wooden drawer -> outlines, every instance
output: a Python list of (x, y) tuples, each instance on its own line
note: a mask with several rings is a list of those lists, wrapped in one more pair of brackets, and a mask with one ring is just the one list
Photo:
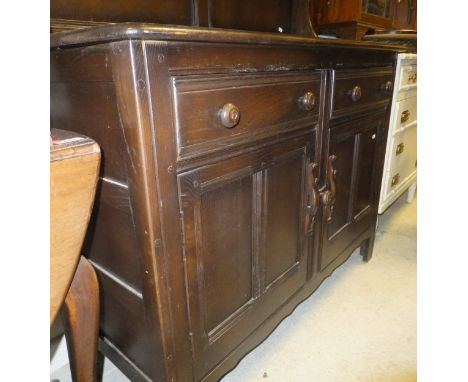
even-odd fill
[(350, 113), (358, 112), (369, 107), (374, 103), (381, 101), (389, 100), (392, 94), (393, 83), (392, 85), (393, 76), (392, 67), (375, 70), (339, 70), (333, 71), (334, 83), (333, 87), (331, 116), (337, 116)]
[[(222, 150), (233, 145), (262, 138), (282, 130), (287, 131), (313, 126), (318, 118), (320, 99), (320, 72), (302, 72), (290, 74), (255, 74), (205, 76), (197, 75), (172, 77), (173, 87), (174, 111), (177, 133), (178, 159), (183, 159), (211, 151)], [(226, 113), (223, 122), (223, 109)], [(239, 123), (234, 123), (237, 116)], [(225, 122), (231, 122), (232, 126)]]
[(396, 101), (393, 118), (394, 133), (404, 130), (408, 128), (417, 123), (417, 101), (416, 97), (411, 97), (397, 102)]
[(413, 65), (403, 65), (401, 68), (399, 79), (398, 87), (398, 91), (403, 91), (410, 90), (416, 87), (417, 85), (417, 65), (415, 64)]

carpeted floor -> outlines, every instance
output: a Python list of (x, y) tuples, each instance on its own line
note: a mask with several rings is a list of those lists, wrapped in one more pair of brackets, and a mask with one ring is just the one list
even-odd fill
[[(404, 195), (380, 217), (373, 259), (368, 263), (363, 263), (357, 252), (329, 278), (319, 288), (312, 296), (296, 308), (292, 315), (286, 318), (266, 340), (244, 358), (235, 369), (223, 378), (221, 382), (354, 382), (405, 382), (416, 381), (416, 219), (417, 199), (406, 205)], [(106, 359), (103, 382), (120, 382), (129, 381)], [(71, 381), (69, 372), (65, 367), (51, 374), (51, 379), (58, 379), (62, 382)]]
[(416, 197), (411, 204), (406, 204), (404, 195), (380, 217), (373, 258), (369, 263), (363, 263), (357, 251), (351, 258), (320, 286), (316, 292), (279, 325), (269, 338), (243, 359), (235, 369), (223, 378), (221, 382), (299, 382), (306, 381), (329, 382), (405, 382), (416, 381), (416, 214), (417, 202)]

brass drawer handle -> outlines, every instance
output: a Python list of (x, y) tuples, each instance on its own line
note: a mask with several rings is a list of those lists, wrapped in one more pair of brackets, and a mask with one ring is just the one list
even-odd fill
[(304, 110), (309, 111), (313, 109), (316, 103), (316, 98), (313, 92), (309, 91), (307, 91), (304, 95), (299, 98), (299, 104), (300, 108)]
[(352, 90), (348, 91), (348, 93), (354, 103), (360, 100), (362, 96), (362, 90), (360, 86), (356, 85), (357, 86), (354, 86)]
[(408, 78), (408, 82), (412, 83), (416, 83), (417, 79), (417, 73), (414, 73), (410, 74)]
[(223, 126), (227, 128), (232, 128), (238, 124), (240, 120), (240, 111), (237, 106), (231, 103), (227, 103), (219, 110), (218, 115), (220, 119)]
[(403, 123), (407, 121), (408, 121), (408, 120), (410, 116), (410, 111), (408, 110), (406, 110), (402, 112), (401, 117), (401, 123)]
[(393, 187), (399, 183), (400, 179), (400, 175), (398, 173), (394, 176), (393, 177), (391, 181), (391, 187)]
[(399, 144), (398, 144), (396, 148), (396, 155), (400, 155), (402, 152), (403, 154), (404, 148), (405, 147), (403, 142)]

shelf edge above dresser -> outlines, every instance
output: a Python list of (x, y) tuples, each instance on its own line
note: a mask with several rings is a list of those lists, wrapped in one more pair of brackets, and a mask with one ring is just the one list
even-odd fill
[(262, 44), (314, 46), (322, 46), (348, 48), (359, 48), (367, 50), (383, 50), (401, 52), (405, 50), (404, 46), (334, 39), (324, 39), (287, 34), (247, 31), (213, 28), (189, 27), (157, 24), (139, 23), (122, 23), (114, 24), (110, 23), (100, 26), (70, 30), (51, 34), (50, 43), (52, 49), (61, 48), (77, 45), (86, 45), (119, 40), (144, 40), (179, 41)]

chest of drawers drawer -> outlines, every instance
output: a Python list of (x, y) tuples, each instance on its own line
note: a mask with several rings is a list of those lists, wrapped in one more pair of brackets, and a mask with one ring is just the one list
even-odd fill
[(417, 97), (410, 97), (405, 99), (397, 101), (394, 107), (395, 108), (393, 116), (394, 133), (404, 130), (411, 126), (416, 125), (417, 121)]
[(288, 131), (305, 127), (312, 127), (318, 118), (320, 99), (320, 72), (303, 72), (292, 74), (262, 74), (258, 75), (246, 74), (211, 76), (186, 76), (172, 77), (174, 114), (177, 133), (177, 142), (179, 158), (191, 157), (201, 152), (221, 150), (246, 141), (258, 139), (281, 130)]
[(337, 70), (333, 72), (334, 81), (332, 99), (331, 116), (338, 116), (344, 114), (358, 112), (379, 102), (389, 100), (391, 96), (393, 88), (392, 77), (392, 68), (385, 68), (377, 70)]
[(393, 193), (397, 192), (402, 188), (406, 187), (411, 180), (416, 176), (417, 162), (417, 128), (413, 126), (396, 134), (395, 135), (390, 142), (391, 150), (389, 154), (391, 159), (389, 164), (387, 177), (385, 177), (383, 195), (387, 197)]
[(408, 64), (401, 67), (401, 71), (399, 77), (398, 87), (398, 91), (403, 91), (410, 90), (416, 88), (417, 82), (417, 68), (416, 64)]

